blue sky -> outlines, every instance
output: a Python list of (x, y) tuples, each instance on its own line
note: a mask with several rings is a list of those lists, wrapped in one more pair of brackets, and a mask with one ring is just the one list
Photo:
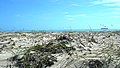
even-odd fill
[(120, 27), (120, 0), (0, 0), (0, 29), (3, 30), (23, 30), (21, 29), (30, 30), (53, 30), (70, 29), (90, 29), (90, 27), (93, 29), (99, 29), (102, 27), (107, 27), (113, 29), (119, 29)]

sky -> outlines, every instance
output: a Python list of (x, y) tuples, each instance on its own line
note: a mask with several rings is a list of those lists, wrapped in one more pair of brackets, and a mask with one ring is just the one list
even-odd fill
[(0, 0), (0, 30), (54, 30), (79, 29), (99, 29), (105, 27), (107, 27), (111, 29), (120, 29), (120, 0)]

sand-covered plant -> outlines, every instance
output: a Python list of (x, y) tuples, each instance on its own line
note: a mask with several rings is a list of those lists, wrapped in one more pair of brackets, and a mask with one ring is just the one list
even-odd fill
[(102, 55), (101, 59), (103, 60), (103, 65), (104, 63), (103, 68), (110, 68), (111, 67), (120, 68), (120, 47), (118, 45), (114, 45), (113, 43), (107, 46), (102, 49), (100, 55)]
[[(106, 46), (102, 46), (100, 49), (100, 50), (95, 51), (94, 55), (95, 54), (97, 55), (90, 57), (92, 56), (80, 56), (78, 55), (80, 54), (74, 55), (78, 57), (75, 59), (73, 58), (75, 57), (72, 57), (72, 61), (70, 61), (67, 65), (66, 63), (66, 68), (70, 68), (68, 67), (73, 64), (75, 67), (76, 68), (120, 68), (120, 46), (116, 44), (116, 43), (113, 39), (106, 42), (100, 44), (102, 45), (102, 44)], [(86, 63), (80, 62), (81, 64), (76, 66), (75, 64), (77, 60), (80, 60), (81, 58), (85, 58), (83, 59), (87, 62), (84, 62)], [(92, 37), (90, 38), (92, 41), (89, 42), (92, 42), (95, 40), (92, 40), (94, 38)], [(92, 58), (89, 60), (85, 60), (88, 58)], [(93, 58), (97, 58), (98, 59), (93, 59)], [(97, 42), (93, 42), (95, 43)]]
[(23, 54), (21, 55), (16, 55), (10, 58), (10, 61), (14, 62), (14, 64), (16, 67), (23, 68), (45, 68), (52, 65), (56, 62), (57, 62), (57, 57), (53, 56), (52, 54), (64, 53), (63, 52), (63, 51), (69, 54), (70, 54), (70, 51), (75, 49), (72, 47), (67, 47), (65, 43), (66, 42), (60, 42), (57, 44), (53, 44), (49, 45), (51, 44), (40, 45), (36, 45), (29, 48), (25, 50)]

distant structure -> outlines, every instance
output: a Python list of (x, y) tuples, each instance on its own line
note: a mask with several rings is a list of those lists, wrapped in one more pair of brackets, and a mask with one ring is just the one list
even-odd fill
[(101, 28), (101, 30), (108, 30), (108, 28)]
[(101, 30), (108, 30), (108, 28), (101, 28)]
[(104, 25), (100, 24), (102, 26), (104, 27), (100, 29), (105, 31), (109, 29)]

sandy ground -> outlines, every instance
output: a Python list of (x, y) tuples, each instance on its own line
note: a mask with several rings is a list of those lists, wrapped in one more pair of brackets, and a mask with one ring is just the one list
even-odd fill
[[(11, 64), (11, 62), (7, 61), (7, 59), (15, 55), (16, 54), (17, 54), (21, 53), (23, 49), (28, 48), (37, 44), (41, 44), (40, 45), (49, 43), (51, 40), (55, 40), (61, 36), (64, 36), (72, 40), (73, 41), (69, 42), (70, 43), (66, 45), (68, 46), (72, 46), (77, 49), (72, 53), (75, 54), (71, 57), (76, 58), (76, 56), (74, 56), (79, 54), (81, 56), (85, 55), (86, 57), (86, 59), (99, 59), (98, 57), (94, 58), (90, 58), (93, 56), (96, 56), (94, 55), (100, 51), (98, 50), (100, 50), (105, 47), (110, 45), (111, 44), (118, 45), (116, 46), (120, 47), (120, 33), (119, 31), (115, 31), (113, 32), (1, 32), (0, 35), (0, 68), (5, 68)], [(60, 68), (64, 68), (64, 63), (65, 64), (71, 60), (72, 59), (68, 60), (65, 59), (69, 57), (69, 55), (62, 54), (62, 55), (57, 57), (59, 61), (60, 62), (54, 63), (56, 64), (49, 68), (57, 68), (55, 67)], [(85, 60), (81, 58), (82, 59), (78, 60), (75, 61), (77, 66), (79, 66), (78, 64), (81, 60)], [(75, 68), (75, 66), (71, 64), (68, 68)], [(62, 65), (63, 67), (61, 67)]]

